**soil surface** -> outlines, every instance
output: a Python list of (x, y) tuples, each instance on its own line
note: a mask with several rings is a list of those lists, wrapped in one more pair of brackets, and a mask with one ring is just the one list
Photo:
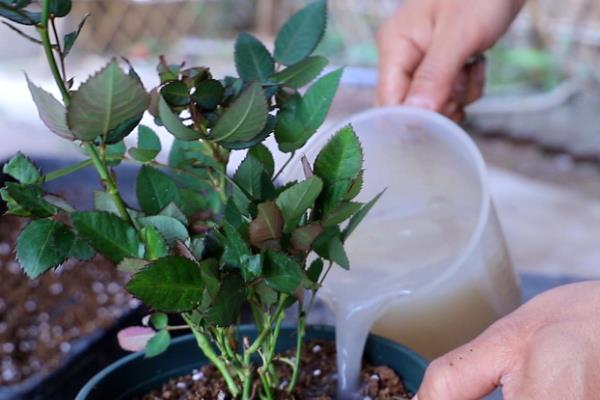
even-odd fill
[[(292, 396), (283, 390), (276, 395), (278, 400), (331, 400), (335, 399), (337, 380), (336, 354), (334, 341), (313, 340), (308, 342), (303, 348), (302, 357), (302, 366), (296, 387)], [(218, 371), (214, 366), (210, 365), (194, 371), (191, 374), (170, 380), (161, 388), (143, 396), (142, 400), (227, 400), (232, 399), (227, 392), (225, 384)], [(363, 384), (360, 399), (365, 400), (394, 400), (411, 399), (413, 395), (406, 391), (401, 378), (391, 369), (385, 366), (373, 366), (365, 364), (362, 371)], [(281, 387), (285, 387), (291, 378), (291, 369), (287, 364), (281, 363), (278, 369), (280, 376)], [(258, 380), (254, 385), (255, 391), (260, 384)], [(294, 355), (290, 353), (285, 357), (290, 357)]]
[(137, 307), (140, 303), (127, 294), (123, 287), (124, 278), (111, 263), (99, 258), (83, 263), (69, 262), (35, 280), (31, 280), (24, 274), (15, 258), (15, 242), (26, 221), (13, 217), (0, 217), (0, 387), (9, 386), (19, 383), (34, 375), (47, 373), (57, 368), (75, 347), (87, 336), (98, 333), (112, 324), (131, 308)]

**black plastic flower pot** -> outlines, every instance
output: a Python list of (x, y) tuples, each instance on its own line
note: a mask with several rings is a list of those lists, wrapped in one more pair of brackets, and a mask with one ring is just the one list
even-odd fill
[[(158, 388), (170, 379), (190, 373), (194, 369), (205, 365), (209, 362), (201, 353), (192, 334), (174, 340), (168, 350), (159, 356), (147, 360), (142, 353), (132, 354), (114, 363), (100, 372), (84, 386), (75, 400), (129, 400)], [(412, 392), (416, 392), (422, 380), (427, 364), (425, 360), (414, 352), (401, 345), (380, 337), (371, 335), (368, 340), (365, 348), (364, 359), (374, 365), (385, 365), (391, 368), (402, 377), (408, 390)], [(323, 326), (310, 326), (307, 330), (306, 339), (336, 340), (333, 327)], [(284, 327), (281, 332), (278, 351), (282, 351), (295, 347), (295, 327)], [(256, 329), (248, 324), (239, 328), (239, 335), (252, 338), (256, 336)]]

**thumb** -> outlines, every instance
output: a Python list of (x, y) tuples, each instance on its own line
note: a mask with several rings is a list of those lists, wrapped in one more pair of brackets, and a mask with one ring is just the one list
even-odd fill
[(453, 32), (449, 35), (454, 35), (453, 30), (441, 30), (444, 35), (438, 33), (433, 39), (422, 61), (414, 73), (407, 95), (406, 104), (441, 112), (446, 104), (450, 99), (454, 83), (458, 77), (468, 57), (472, 55), (471, 46), (466, 46), (465, 39), (457, 36), (456, 38), (448, 37), (448, 32)]
[(414, 399), (423, 400), (464, 400), (479, 399), (490, 393), (500, 385), (502, 377), (507, 373), (512, 364), (512, 349), (508, 342), (511, 335), (507, 333), (503, 326), (495, 324), (479, 337), (463, 346), (433, 361), (428, 368), (418, 394)]

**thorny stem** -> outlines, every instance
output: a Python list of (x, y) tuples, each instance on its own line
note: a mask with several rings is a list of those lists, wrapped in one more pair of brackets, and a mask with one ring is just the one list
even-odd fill
[(305, 334), (306, 314), (304, 310), (301, 301), (298, 304), (298, 315), (296, 345), (295, 353), (295, 357), (293, 362), (292, 375), (290, 382), (287, 388), (288, 393), (294, 390), (299, 375), (301, 355), (304, 336)]
[(190, 330), (190, 327), (187, 325), (176, 325), (174, 326), (170, 326), (166, 327), (166, 330), (171, 331), (186, 330)]
[[(266, 372), (273, 359), (276, 344), (283, 319), (285, 315), (285, 304), (289, 295), (282, 295), (273, 316), (273, 320), (276, 325), (272, 329), (271, 320), (267, 319), (262, 327), (258, 336), (250, 346), (244, 350), (243, 362), (247, 373), (244, 383), (243, 394), (242, 399), (248, 400), (252, 383), (252, 372), (251, 357), (254, 353), (258, 352), (266, 340), (267, 344), (267, 355), (263, 358), (264, 362), (261, 371)], [(269, 400), (273, 398), (271, 392), (272, 386), (270, 378), (267, 373), (260, 373), (259, 377), (263, 386), (265, 394)]]
[(272, 180), (275, 181), (287, 167), (294, 157), (295, 155), (295, 151), (293, 151), (290, 155), (290, 156), (287, 160), (277, 172), (274, 176)]
[(100, 177), (106, 188), (106, 190), (111, 196), (120, 216), (132, 226), (137, 228), (136, 224), (131, 217), (116, 185), (106, 166), (101, 160), (96, 148), (97, 147), (90, 143), (84, 143), (84, 147), (91, 159)]
[[(60, 90), (64, 104), (67, 108), (70, 102), (70, 94), (60, 73), (53, 51), (53, 46), (50, 40), (49, 33), (49, 24), (50, 19), (49, 8), (49, 0), (42, 0), (41, 7), (41, 21), (37, 28), (39, 33), (48, 63), (55, 81)], [(126, 206), (113, 179), (105, 165), (100, 158), (95, 145), (91, 143), (85, 142), (83, 146), (90, 158), (106, 188), (106, 190), (111, 196), (120, 216), (131, 224), (132, 226), (137, 227), (129, 214)]]
[(193, 322), (188, 315), (182, 313), (182, 316), (191, 328), (198, 345), (204, 354), (215, 366), (220, 372), (227, 385), (228, 389), (233, 397), (237, 397), (240, 393), (239, 388), (226, 365), (218, 356), (213, 349), (208, 339)]
[(48, 27), (49, 15), (49, 0), (42, 0), (41, 9), (41, 21), (37, 28), (39, 33), (47, 60), (54, 78), (61, 92), (65, 106), (68, 106), (70, 98), (69, 93), (61, 76), (53, 53), (53, 47), (50, 40)]
[(316, 295), (330, 271), (334, 263), (330, 262), (325, 272), (318, 282), (317, 288), (313, 291), (309, 306), (304, 310), (301, 302), (298, 303), (298, 307), (297, 338), (296, 349), (292, 377), (287, 388), (288, 392), (292, 392), (297, 382), (300, 368), (301, 353), (306, 326), (306, 320), (307, 316), (311, 311), (314, 306), (316, 298)]
[(58, 55), (59, 55), (61, 71), (62, 73), (62, 78), (63, 82), (67, 81), (65, 65), (65, 58), (63, 54), (62, 49), (58, 35), (58, 32), (55, 23), (55, 19), (53, 16), (50, 20), (51, 25), (54, 37)]

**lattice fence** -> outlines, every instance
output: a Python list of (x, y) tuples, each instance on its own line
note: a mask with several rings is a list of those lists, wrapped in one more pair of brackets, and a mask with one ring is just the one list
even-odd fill
[(80, 0), (75, 3), (70, 25), (75, 25), (84, 15), (89, 14), (93, 17), (89, 19), (78, 43), (79, 47), (87, 51), (126, 53), (140, 45), (151, 50), (159, 51), (183, 36), (192, 35), (207, 37), (229, 36), (240, 29), (247, 29), (253, 25), (255, 4), (254, 0)]
[[(193, 36), (206, 38), (231, 37), (241, 29), (254, 31), (265, 37), (272, 37), (278, 26), (295, 10), (306, 4), (310, 0), (76, 0), (74, 14), (68, 25), (75, 25), (82, 16), (88, 13), (92, 15), (77, 47), (96, 52), (113, 52), (126, 55), (138, 46), (155, 53), (160, 52), (182, 37)], [(544, 48), (549, 48), (565, 62), (594, 58), (600, 51), (600, 2), (593, 0), (530, 0), (527, 8), (516, 25), (517, 35)], [(376, 29), (401, 4), (403, 0), (328, 0), (332, 13), (333, 25), (340, 40), (352, 44), (357, 52), (372, 51)], [(355, 46), (364, 42), (364, 47)]]

